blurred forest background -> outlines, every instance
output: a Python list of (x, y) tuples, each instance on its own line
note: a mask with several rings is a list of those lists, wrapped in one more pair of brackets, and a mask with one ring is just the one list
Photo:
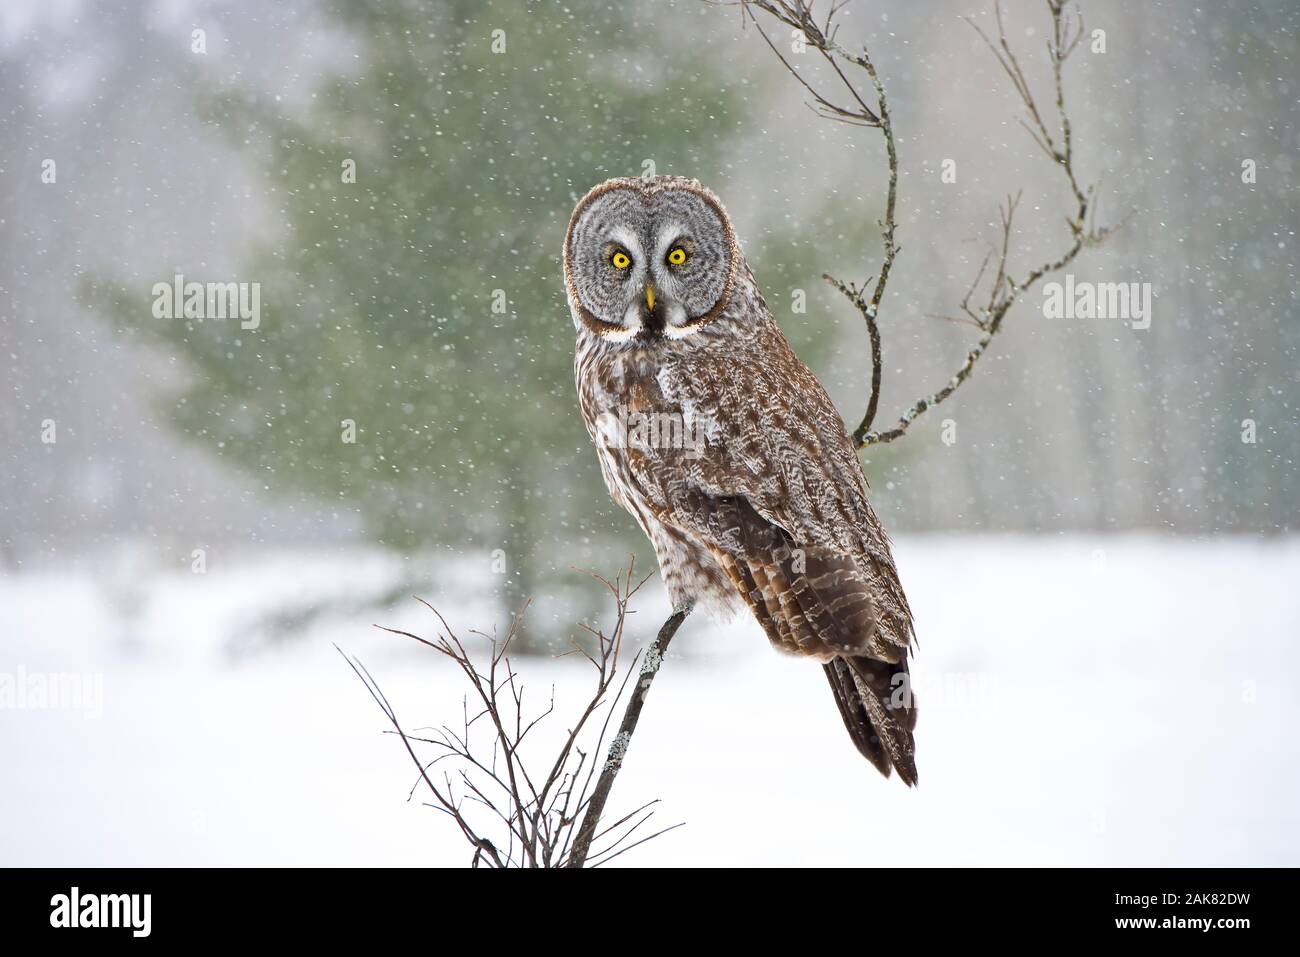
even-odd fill
[[(727, 203), (764, 294), (797, 348), (853, 423), (861, 417), (870, 365), (860, 318), (820, 280), (823, 270), (860, 281), (876, 271), (886, 174), (880, 135), (819, 120), (740, 12), (688, 0), (639, 4), (504, 1), (5, 2), (0, 23), (0, 561), (11, 572), (110, 558), (182, 570), (202, 548), (210, 570), (258, 548), (375, 543), (403, 558), (390, 594), (444, 590), (449, 567), (504, 603), (544, 592), (542, 616), (567, 621), (588, 587), (572, 567), (611, 571), (633, 550), (647, 569), (652, 557), (631, 520), (608, 501), (574, 401), (571, 327), (559, 274), (560, 240), (575, 199), (605, 177), (655, 171), (699, 177)], [(1296, 303), (1297, 12), (1287, 0), (1219, 4), (1086, 2), (1086, 25), (1106, 30), (1106, 52), (1079, 51), (1066, 72), (1082, 176), (1102, 183), (1101, 221), (1130, 217), (1122, 232), (1071, 269), (1079, 280), (1151, 283), (1156, 301), (1149, 330), (1112, 320), (1045, 320), (1037, 290), (1018, 305), (971, 381), (900, 441), (863, 458), (879, 513), (893, 533), (1157, 530), (1194, 536), (1294, 532), (1300, 495), (1300, 321)], [(843, 42), (868, 41), (891, 98), (900, 152), (899, 259), (882, 313), (885, 371), (879, 426), (952, 375), (974, 331), (930, 316), (953, 312), (995, 233), (998, 201), (1024, 188), (1012, 267), (1021, 272), (1063, 245), (1067, 194), (1019, 122), (1019, 101), (963, 15), (991, 16), (988, 3), (920, 4), (865, 0), (849, 5)], [(179, 272), (192, 281), (261, 282), (261, 326), (153, 318), (151, 286)], [(1043, 97), (1048, 79), (1040, 3), (1004, 3), (1010, 33)], [(341, 421), (356, 421), (357, 443), (341, 442)], [(41, 443), (44, 420), (57, 422), (58, 443)], [(41, 182), (44, 159), (57, 160), (57, 182)], [(956, 422), (956, 442), (941, 442), (942, 419)], [(206, 53), (191, 50), (194, 29), (205, 30)], [(1256, 422), (1257, 441), (1242, 442), (1243, 420)], [(1243, 161), (1255, 162), (1257, 182), (1243, 183)]]

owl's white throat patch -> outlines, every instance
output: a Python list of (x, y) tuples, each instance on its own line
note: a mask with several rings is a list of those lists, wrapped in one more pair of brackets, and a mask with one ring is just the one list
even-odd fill
[(693, 320), (681, 325), (665, 324), (663, 331), (664, 337), (671, 340), (680, 340), (685, 339), (701, 331), (708, 324), (697, 320)]
[(598, 335), (606, 341), (617, 343), (629, 342), (636, 338), (641, 332), (642, 328), (639, 322), (635, 325), (615, 326), (606, 324), (599, 329)]

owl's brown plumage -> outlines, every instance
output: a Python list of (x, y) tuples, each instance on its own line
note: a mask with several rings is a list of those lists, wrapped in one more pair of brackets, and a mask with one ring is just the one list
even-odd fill
[(604, 183), (577, 205), (565, 242), (565, 278), (578, 335), (575, 369), (581, 410), (612, 496), (634, 516), (654, 545), (666, 587), (677, 608), (701, 602), (725, 609), (743, 601), (778, 649), (822, 661), (846, 727), (858, 749), (886, 776), (893, 767), (908, 785), (916, 781), (913, 734), (917, 715), (906, 666), (913, 625), (885, 535), (866, 497), (866, 479), (843, 423), (818, 380), (794, 353), (762, 299), (719, 201), (697, 183), (670, 176)]

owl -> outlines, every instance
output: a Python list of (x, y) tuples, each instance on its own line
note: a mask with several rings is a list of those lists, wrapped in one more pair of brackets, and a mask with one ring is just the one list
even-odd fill
[(611, 496), (633, 516), (654, 547), (664, 584), (676, 609), (705, 606), (723, 614), (747, 606), (777, 649), (821, 662), (847, 730), (858, 750), (887, 778), (893, 769), (908, 786), (917, 782), (913, 733), (917, 713), (907, 674), (913, 623), (884, 531), (867, 499), (867, 481), (842, 421), (819, 381), (793, 352), (757, 287), (719, 198), (693, 179), (658, 176), (612, 179), (592, 189), (575, 207), (564, 238), (563, 273), (576, 335), (575, 375), (580, 408)]

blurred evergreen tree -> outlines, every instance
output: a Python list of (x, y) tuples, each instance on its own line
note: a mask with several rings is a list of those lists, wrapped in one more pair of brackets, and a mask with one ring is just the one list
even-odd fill
[[(270, 203), (284, 227), (268, 242), (252, 238), (238, 280), (261, 281), (261, 328), (246, 332), (234, 321), (148, 322), (148, 333), (198, 371), (175, 410), (178, 427), (257, 477), (270, 494), (306, 497), (356, 517), (373, 540), (405, 552), (441, 547), (462, 560), (480, 560), (512, 609), (569, 572), (581, 543), (608, 542), (617, 524), (576, 408), (572, 370), (573, 334), (558, 261), (564, 229), (575, 200), (601, 179), (656, 169), (711, 178), (735, 99), (698, 45), (645, 30), (636, 9), (621, 4), (341, 0), (328, 8), (362, 50), (315, 94), (303, 115), (255, 95), (203, 97), (202, 108), (262, 170)], [(654, 567), (641, 541), (620, 535), (621, 555), (637, 546), (646, 572)], [(145, 327), (135, 306), (117, 312), (135, 327)], [(355, 421), (355, 445), (343, 442), (343, 421)], [(344, 182), (344, 162), (355, 162), (355, 183)]]

